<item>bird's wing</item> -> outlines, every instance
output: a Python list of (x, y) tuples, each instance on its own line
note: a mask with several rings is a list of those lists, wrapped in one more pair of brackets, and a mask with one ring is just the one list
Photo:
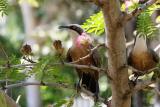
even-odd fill
[(152, 56), (154, 61), (157, 63), (159, 62), (159, 57), (157, 53), (151, 49), (150, 48), (150, 52)]
[(70, 54), (71, 52), (71, 48), (69, 48), (66, 56), (66, 61), (68, 62), (72, 62), (72, 59)]
[(131, 58), (132, 52), (130, 52), (127, 59), (128, 65), (132, 65), (132, 56)]
[[(100, 60), (101, 62), (100, 56), (97, 49), (95, 50), (94, 51), (91, 56), (93, 58), (94, 64), (96, 67), (100, 67), (101, 65)], [(91, 49), (94, 48), (93, 44), (92, 46), (91, 44)]]

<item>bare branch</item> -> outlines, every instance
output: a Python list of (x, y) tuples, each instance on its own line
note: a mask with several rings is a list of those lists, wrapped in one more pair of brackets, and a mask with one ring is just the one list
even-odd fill
[(133, 91), (135, 92), (136, 91), (143, 89), (156, 82), (157, 81), (153, 81), (150, 80), (146, 81), (142, 81), (138, 82), (136, 86), (135, 86)]
[(130, 41), (126, 43), (126, 48), (127, 48), (133, 45), (134, 44), (134, 40)]
[(158, 96), (160, 96), (160, 92), (158, 88), (156, 87), (155, 86), (154, 90)]
[(7, 66), (0, 66), (0, 69), (13, 68), (21, 68), (28, 67), (32, 67), (36, 65), (36, 63), (31, 63), (29, 64), (23, 64), (11, 65), (9, 67)]
[[(12, 84), (5, 86), (5, 89), (10, 89), (18, 87), (22, 87), (31, 85), (42, 86), (47, 86), (52, 87), (63, 88), (74, 89), (76, 88), (72, 86), (67, 84), (61, 83), (52, 83), (42, 82), (44, 83), (38, 82), (22, 82), (20, 83)], [(91, 92), (82, 87), (81, 88), (80, 90), (82, 90), (80, 91), (86, 94), (88, 96), (89, 96), (93, 97), (94, 95), (95, 94)], [(104, 102), (105, 104), (106, 100), (104, 98), (100, 97), (99, 97), (98, 101), (100, 102)], [(2, 91), (3, 89), (4, 88), (0, 88)]]
[[(50, 65), (53, 66), (66, 66), (80, 68), (91, 69), (92, 70), (101, 71), (105, 72), (106, 70), (102, 68), (96, 67), (92, 65), (82, 65), (69, 63), (63, 62), (65, 63), (55, 63)], [(37, 63), (32, 63), (30, 64), (20, 64), (14, 65), (10, 65), (10, 67), (4, 66), (0, 66), (0, 69), (13, 68), (18, 68), (31, 67), (35, 66)]]
[(156, 52), (160, 49), (160, 44), (158, 44), (154, 49), (155, 53)]
[(143, 75), (148, 74), (157, 70), (160, 70), (160, 68), (159, 67), (155, 67), (144, 72), (145, 71), (140, 71), (136, 69), (131, 66), (127, 66), (131, 69), (132, 69), (132, 71), (140, 73)]
[(137, 8), (130, 13), (125, 16), (125, 20), (128, 21), (132, 19), (132, 18), (137, 16), (143, 11), (150, 6), (156, 2), (158, 0), (150, 0), (148, 1), (140, 6), (140, 7)]
[(91, 50), (89, 54), (75, 61), (69, 63), (74, 64), (83, 60), (91, 56), (95, 50), (97, 50), (99, 47), (104, 46), (105, 46), (104, 42), (103, 44), (100, 44), (95, 47), (92, 49)]
[[(44, 86), (56, 87), (60, 87), (59, 88), (61, 87), (66, 88), (74, 89), (74, 87), (72, 87), (66, 84), (62, 83), (46, 83), (46, 82), (42, 84), (41, 82), (22, 82), (20, 83), (12, 84), (5, 86), (5, 89), (10, 89), (18, 87), (28, 86), (31, 85)], [(0, 88), (1, 90), (3, 89), (1, 88)]]

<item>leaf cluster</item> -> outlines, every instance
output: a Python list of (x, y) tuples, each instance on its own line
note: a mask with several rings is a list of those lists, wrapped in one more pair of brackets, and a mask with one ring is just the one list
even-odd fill
[(8, 9), (8, 4), (7, 0), (0, 0), (0, 13), (3, 17), (3, 15), (7, 15)]
[(83, 23), (82, 27), (89, 33), (94, 33), (98, 35), (100, 35), (104, 33), (104, 22), (103, 18), (102, 11), (101, 11), (97, 13), (92, 15), (93, 16), (89, 16), (91, 17), (89, 18)]
[(137, 17), (137, 24), (136, 29), (137, 27), (137, 32), (147, 37), (148, 38), (153, 38), (157, 32), (158, 29), (156, 27), (151, 18), (151, 16), (156, 9), (159, 8), (160, 8), (160, 5), (157, 5), (155, 4), (153, 5), (148, 8)]
[[(160, 5), (159, 4), (155, 4), (146, 9), (146, 11), (143, 11), (137, 18), (137, 20), (136, 25), (137, 23), (136, 29), (138, 32), (139, 33), (140, 33), (149, 38), (150, 38), (154, 37), (157, 31), (157, 29), (155, 25), (151, 19), (151, 16), (154, 11), (159, 8), (160, 8)], [(100, 35), (104, 33), (104, 21), (103, 16), (101, 11), (99, 12), (95, 14), (94, 14), (87, 19), (82, 25), (83, 28), (89, 33), (93, 33), (97, 35)], [(132, 6), (128, 7), (128, 11), (131, 12), (135, 9), (140, 6), (144, 6), (137, 3), (134, 3)], [(125, 8), (124, 2), (121, 6), (121, 10), (124, 11), (125, 11), (126, 7)]]
[(138, 17), (137, 24), (136, 28), (137, 26), (137, 30), (138, 34), (141, 34), (149, 38), (155, 37), (154, 36), (155, 32), (156, 34), (157, 29), (152, 21), (150, 16), (148, 12), (144, 11), (146, 12), (141, 13)]

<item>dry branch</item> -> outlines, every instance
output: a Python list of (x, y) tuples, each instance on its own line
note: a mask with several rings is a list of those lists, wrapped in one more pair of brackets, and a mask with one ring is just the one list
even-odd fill
[[(47, 86), (51, 87), (62, 88), (74, 89), (76, 88), (72, 86), (67, 84), (61, 83), (52, 83), (42, 82), (44, 83), (40, 82), (20, 82), (22, 83), (17, 83), (8, 85), (2, 88), (0, 88), (2, 91), (5, 87), (5, 89), (10, 89), (18, 87), (22, 87), (31, 85), (42, 86)], [(82, 87), (81, 87), (80, 91), (84, 93), (88, 96), (89, 96), (93, 97), (94, 95), (95, 94), (91, 92)], [(104, 103), (108, 100), (103, 99), (105, 98), (99, 97), (98, 101), (100, 102), (104, 102)]]
[(8, 85), (3, 87), (2, 89), (1, 87), (1, 91), (4, 87), (6, 89), (10, 89), (18, 87), (28, 86), (31, 85), (44, 86), (56, 87), (60, 88), (58, 87), (67, 88), (74, 89), (74, 88), (66, 84), (62, 83), (50, 83), (42, 82), (44, 83), (38, 82), (20, 82), (22, 83), (17, 83)]
[[(94, 70), (99, 71), (105, 72), (106, 70), (102, 68), (96, 67), (92, 65), (82, 65), (69, 63), (63, 62), (65, 63), (59, 63), (49, 64), (52, 66), (66, 66), (71, 67), (82, 68)], [(30, 67), (37, 66), (35, 65), (39, 63), (32, 63), (30, 64), (24, 64), (10, 65), (9, 67), (7, 66), (0, 66), (0, 69), (6, 69), (9, 68), (7, 69), (12, 68), (19, 68)]]
[(150, 80), (146, 81), (137, 82), (137, 84), (134, 88), (133, 92), (138, 91), (147, 87), (152, 84), (156, 82), (157, 81), (153, 81)]
[(125, 21), (128, 21), (137, 16), (143, 11), (156, 2), (158, 0), (150, 0), (148, 1), (140, 6), (140, 7), (137, 8), (130, 13), (128, 14), (126, 14), (125, 19)]

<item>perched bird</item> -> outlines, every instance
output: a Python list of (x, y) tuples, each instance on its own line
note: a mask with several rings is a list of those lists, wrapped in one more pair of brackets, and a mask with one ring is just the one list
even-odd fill
[[(72, 62), (72, 61), (76, 61), (85, 56), (89, 54), (91, 49), (93, 48), (92, 41), (91, 37), (79, 26), (81, 25), (74, 24), (70, 24), (72, 25), (64, 26), (59, 26), (60, 29), (65, 28), (70, 30), (72, 39), (73, 39), (73, 45), (69, 49), (67, 53), (67, 61)], [(83, 87), (95, 94), (95, 97), (98, 98), (99, 88), (98, 80), (99, 78), (99, 73), (100, 72), (89, 69), (76, 68), (77, 74), (78, 72), (79, 79), (78, 86), (77, 84), (77, 89), (81, 87)], [(92, 65), (98, 67), (100, 67), (100, 57), (97, 50), (95, 50), (91, 56), (86, 58), (86, 59), (80, 61), (75, 64), (84, 65)]]
[(149, 47), (148, 46), (146, 39), (146, 37), (138, 35), (135, 38), (135, 39), (134, 43), (133, 48), (130, 53), (128, 59), (128, 64), (137, 70), (133, 71), (133, 72), (138, 79), (138, 75), (139, 76), (143, 75), (150, 72), (147, 71), (155, 67), (156, 67), (157, 63), (159, 62), (159, 58), (155, 51), (153, 50)]

